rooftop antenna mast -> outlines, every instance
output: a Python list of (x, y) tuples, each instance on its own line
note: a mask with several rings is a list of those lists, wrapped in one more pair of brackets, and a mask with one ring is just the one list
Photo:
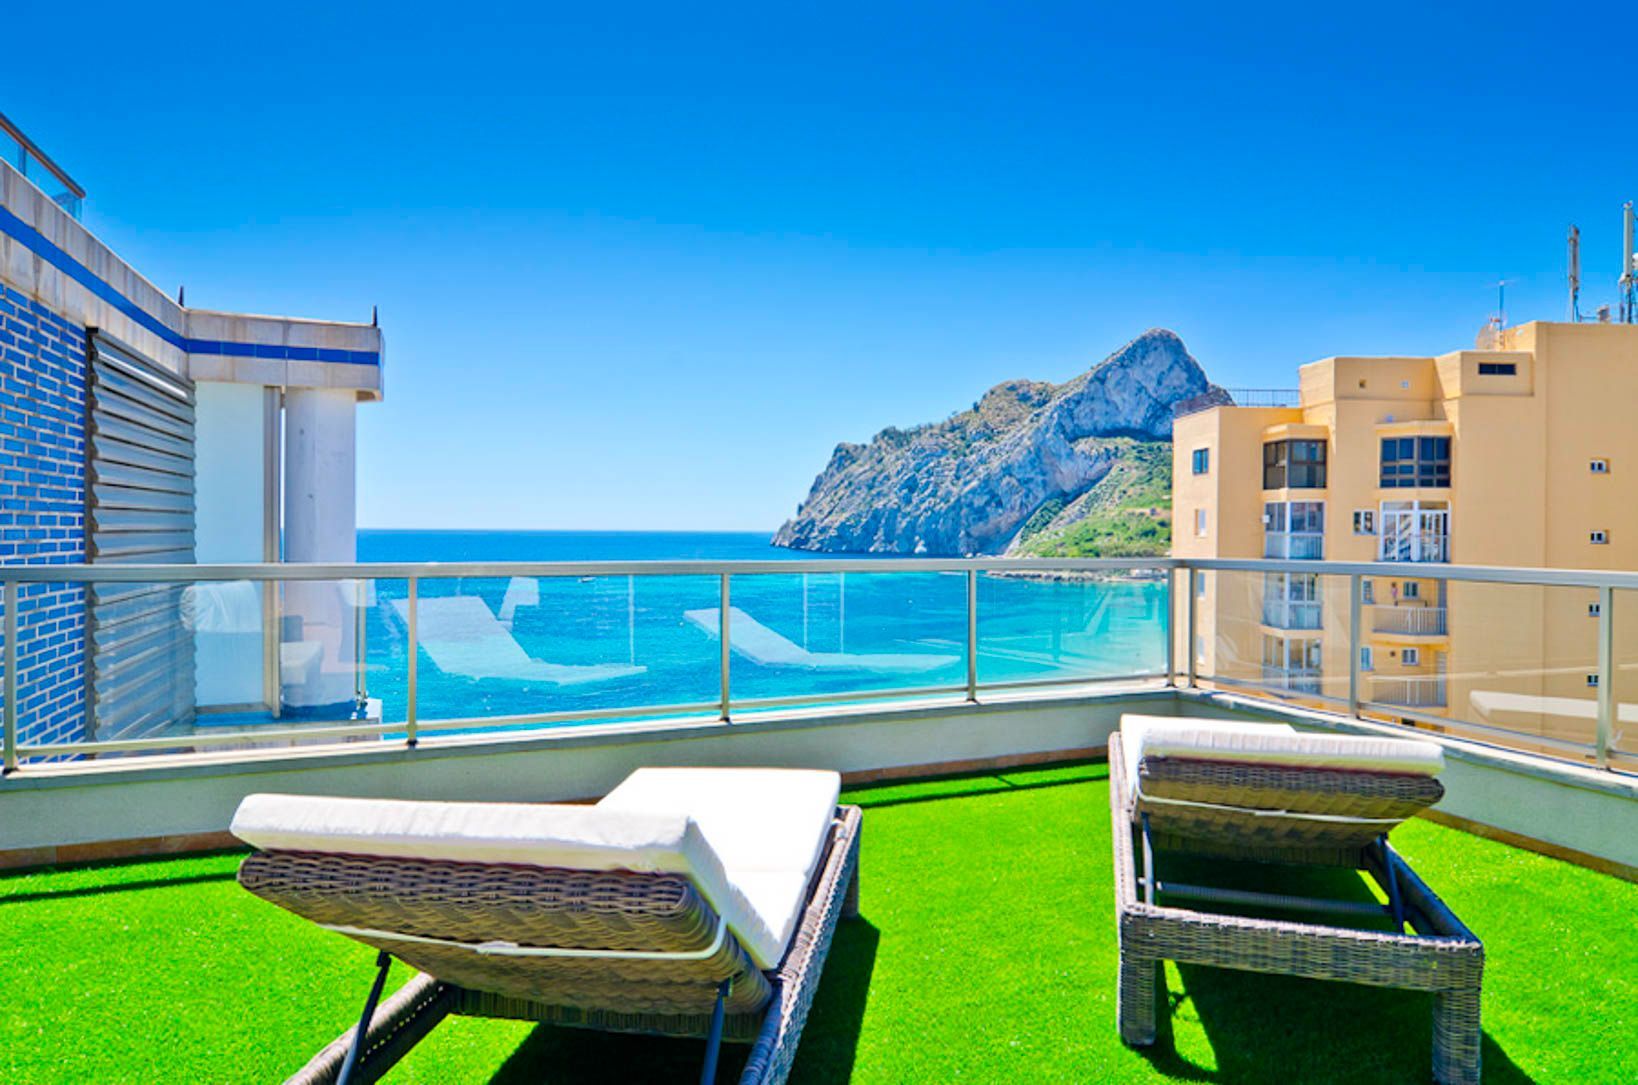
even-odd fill
[(1635, 226), (1634, 205), (1629, 200), (1623, 207), (1623, 247), (1619, 296), (1620, 304), (1620, 320), (1624, 323), (1638, 322), (1638, 255), (1635, 250), (1634, 230)]
[(1580, 274), (1580, 237), (1578, 227), (1572, 224), (1569, 228), (1568, 243), (1569, 316), (1573, 322), (1581, 322), (1579, 310)]

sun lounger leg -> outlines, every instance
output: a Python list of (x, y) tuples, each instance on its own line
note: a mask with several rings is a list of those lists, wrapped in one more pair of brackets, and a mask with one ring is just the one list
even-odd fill
[(856, 861), (851, 872), (840, 911), (840, 918), (850, 919), (857, 918), (860, 913), (860, 871), (859, 866)]
[(1158, 961), (1153, 957), (1133, 952), (1123, 946), (1120, 953), (1117, 999), (1117, 1012), (1121, 1037), (1125, 1043), (1135, 1046), (1148, 1046), (1154, 1043), (1156, 1036), (1156, 1005)]
[(387, 978), (391, 963), (391, 957), (386, 951), (379, 951), (376, 963), (378, 970), (370, 990), (350, 1047), (337, 1079), (337, 1085), (348, 1085), (356, 1065)]
[(1458, 990), (1435, 993), (1434, 1002), (1433, 1053), (1433, 1079), (1440, 1085), (1477, 1085), (1481, 1075), (1480, 991), (1475, 987)]
[(731, 981), (725, 981), (719, 985), (713, 1011), (704, 1064), (701, 1076), (701, 1085), (713, 1085), (716, 1077), (724, 1022), (725, 1000), (730, 991)]

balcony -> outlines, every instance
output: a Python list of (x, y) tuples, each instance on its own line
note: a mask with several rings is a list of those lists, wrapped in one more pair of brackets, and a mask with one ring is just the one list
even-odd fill
[(1444, 563), (1450, 561), (1450, 535), (1426, 533), (1392, 538), (1385, 535), (1381, 539), (1378, 556), (1379, 560), (1386, 562), (1417, 563)]
[[(0, 566), (8, 613), (5, 754), (13, 769), (0, 784), (0, 849), (8, 861), (76, 865), (0, 876), (0, 902), (28, 955), (0, 981), (0, 1078), (17, 1081), (279, 1080), (357, 1016), (372, 952), (252, 900), (232, 883), (240, 853), (154, 857), (164, 849), (216, 847), (238, 797), (256, 789), (548, 801), (599, 796), (636, 765), (658, 763), (814, 764), (853, 774), (846, 800), (866, 807), (861, 919), (841, 926), (796, 1059), (796, 1081), (1331, 1080), (1342, 1066), (1365, 1081), (1426, 1079), (1426, 1002), (1375, 987), (1307, 984), (1191, 966), (1171, 968), (1157, 1051), (1124, 1048), (1115, 1029), (1116, 940), (1112, 924), (1087, 923), (1109, 894), (1108, 772), (1095, 753), (1125, 712), (1233, 717), (1430, 738), (1451, 762), (1445, 813), (1638, 870), (1638, 840), (1612, 829), (1638, 816), (1626, 706), (1606, 702), (1602, 729), (1543, 754), (1543, 736), (1491, 726), (1468, 742), (1456, 718), (1442, 734), (1281, 703), (1274, 690), (1322, 701), (1318, 668), (1266, 668), (1261, 689), (1168, 659), (1168, 614), (1184, 620), (1196, 597), (1170, 593), (1183, 574), (1324, 573), (1311, 565), (1160, 559), (1103, 562), (909, 561), (213, 568)], [(40, 645), (62, 631), (35, 628), (32, 586), (57, 581), (208, 582), (208, 577), (243, 577), (287, 603), (289, 582), (370, 584), (325, 596), (353, 608), (332, 626), (275, 622), (269, 627), (323, 646), (311, 664), (376, 705), (363, 723), (192, 721), (187, 732), (123, 741), (31, 738)], [(1484, 1056), (1490, 1075), (1598, 1081), (1638, 1079), (1638, 1052), (1622, 1030), (1638, 1005), (1638, 940), (1608, 918), (1638, 912), (1638, 886), (1421, 819), (1401, 830), (1420, 871), (1480, 929), (1487, 944)], [(700, 1044), (466, 1019), (425, 1041), (403, 1066), (406, 1080), (607, 1080), (683, 1080), (698, 1076)], [(1420, 696), (1438, 676), (1368, 677), (1373, 700)], [(1518, 886), (1561, 902), (1550, 939), (1518, 900)], [(657, 580), (689, 581), (689, 618), (660, 606)], [(1634, 574), (1587, 572), (1583, 578), (1628, 592), (1638, 587)], [(496, 622), (463, 602), (452, 626), (444, 599), (480, 599)], [(1440, 576), (1483, 583), (1495, 570), (1452, 568)], [(1604, 1013), (1586, 1012), (1590, 984)]]
[(1420, 676), (1390, 677), (1376, 676), (1372, 683), (1372, 699), (1379, 703), (1399, 707), (1422, 708), (1443, 708), (1447, 705), (1445, 680), (1443, 676)]
[(1324, 535), (1320, 533), (1265, 532), (1263, 557), (1274, 559), (1315, 560), (1323, 558), (1324, 548)]
[(1322, 628), (1323, 605), (1319, 600), (1301, 601), (1267, 597), (1263, 604), (1263, 624), (1273, 627), (1291, 630), (1316, 630)]
[(1372, 628), (1375, 633), (1406, 636), (1426, 636), (1435, 637), (1447, 635), (1447, 609), (1441, 606), (1423, 607), (1399, 605), (1395, 606), (1377, 606), (1373, 608)]
[(1293, 692), (1316, 694), (1321, 693), (1321, 672), (1314, 668), (1285, 668), (1275, 665), (1265, 664), (1262, 669), (1262, 682), (1265, 687)]

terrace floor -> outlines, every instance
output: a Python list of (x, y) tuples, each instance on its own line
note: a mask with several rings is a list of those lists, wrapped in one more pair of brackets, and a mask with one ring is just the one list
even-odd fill
[[(1430, 1022), (1427, 996), (1169, 965), (1170, 1019), (1155, 1050), (1142, 1054), (1120, 1045), (1113, 1016), (1116, 972), (1106, 766), (1087, 764), (856, 789), (847, 798), (865, 806), (862, 919), (842, 924), (796, 1064), (798, 1082), (1180, 1081), (1426, 1082)], [(372, 950), (296, 919), (238, 889), (233, 880), (239, 854), (216, 855), (55, 870), (0, 878), (0, 922), (8, 961), (0, 980), (0, 1081), (279, 1081), (353, 1021), (371, 977)], [(1484, 1057), (1487, 1081), (1638, 1081), (1638, 886), (1418, 820), (1394, 834), (1399, 849), (1487, 945)], [(503, 1022), (450, 1019), (402, 1063), (390, 1081), (590, 1082), (694, 1079), (703, 1047), (697, 1042), (609, 1036)]]

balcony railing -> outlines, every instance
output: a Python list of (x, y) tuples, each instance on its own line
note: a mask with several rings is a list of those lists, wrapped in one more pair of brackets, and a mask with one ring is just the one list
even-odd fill
[(0, 113), (0, 160), (11, 165), (56, 203), (76, 219), (80, 218), (85, 191), (4, 115)]
[(1419, 636), (1442, 636), (1447, 634), (1447, 612), (1445, 607), (1387, 606), (1376, 606), (1372, 618), (1372, 630), (1378, 633)]
[(1324, 536), (1320, 533), (1312, 533), (1266, 532), (1263, 557), (1275, 559), (1317, 560), (1323, 558), (1324, 544)]
[(1310, 668), (1291, 669), (1265, 663), (1262, 672), (1264, 685), (1271, 688), (1295, 692), (1317, 694), (1321, 692), (1321, 674), (1318, 670)]
[[(362, 752), (458, 737), (464, 743), (617, 723), (623, 733), (678, 726), (757, 725), (768, 713), (797, 707), (828, 712), (849, 704), (954, 704), (1114, 680), (1298, 692), (1354, 713), (1414, 719), (1507, 745), (1613, 768), (1638, 764), (1638, 743), (1621, 726), (1638, 708), (1616, 701), (1623, 659), (1612, 635), (1618, 601), (1638, 590), (1638, 572), (1444, 567), (1440, 580), (1563, 591), (1562, 604), (1585, 614), (1587, 590), (1597, 592), (1596, 653), (1587, 645), (1587, 699), (1543, 694), (1537, 669), (1506, 645), (1487, 663), (1483, 643), (1467, 646), (1489, 685), (1473, 693), (1466, 717), (1450, 716), (1441, 678), (1368, 672), (1364, 583), (1383, 574), (1376, 563), (1159, 558), (1127, 559), (860, 559), (682, 562), (252, 565), (0, 564), (0, 663), (5, 717), (0, 750), (6, 771), (48, 769), (50, 761), (152, 753), (234, 760), (231, 750), (351, 742)], [(1321, 675), (1302, 667), (1232, 672), (1257, 648), (1237, 643), (1234, 618), (1209, 630), (1197, 587), (1205, 577), (1220, 585), (1235, 574), (1262, 581), (1279, 574), (1318, 575), (1349, 590), (1349, 616), (1328, 647), (1347, 668)], [(118, 719), (175, 712), (169, 726), (117, 733), (94, 728), (110, 696), (125, 696)], [(88, 596), (103, 600), (93, 619), (129, 599), (141, 613), (85, 628)], [(174, 656), (179, 642), (185, 668), (145, 671), (155, 643)], [(1225, 673), (1207, 675), (1194, 645), (1216, 641)], [(1384, 621), (1437, 624), (1436, 608), (1401, 608)], [(1285, 619), (1309, 622), (1308, 604), (1290, 603)]]
[(1322, 627), (1323, 607), (1321, 601), (1300, 601), (1273, 598), (1263, 600), (1263, 623), (1272, 627), (1295, 630), (1316, 630)]
[(1372, 682), (1373, 700), (1386, 705), (1420, 708), (1445, 707), (1447, 703), (1445, 678), (1441, 676), (1378, 677)]
[(1217, 389), (1180, 401), (1173, 406), (1174, 418), (1180, 418), (1221, 406), (1248, 407), (1297, 407), (1301, 401), (1298, 389)]
[(1426, 533), (1392, 538), (1383, 536), (1379, 549), (1379, 560), (1387, 562), (1422, 563), (1442, 563), (1450, 561), (1450, 535)]

